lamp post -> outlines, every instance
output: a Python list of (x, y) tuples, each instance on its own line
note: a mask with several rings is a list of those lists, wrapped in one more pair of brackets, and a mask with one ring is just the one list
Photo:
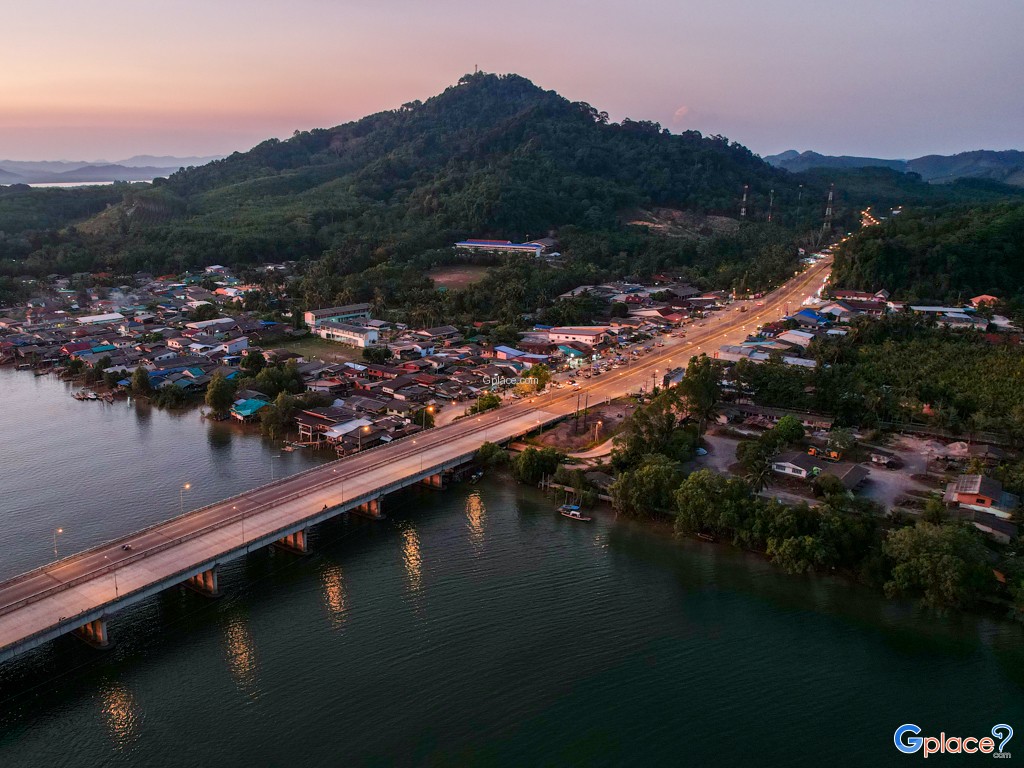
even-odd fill
[(425, 421), (427, 413), (433, 414), (435, 406), (431, 405), (421, 411), (422, 418), (421, 421), (421, 427), (425, 430)]
[(54, 530), (53, 535), (53, 540), (54, 560), (58, 559), (57, 536), (63, 533), (63, 528), (59, 527)]
[[(115, 589), (115, 599), (119, 598), (119, 592), (117, 580), (117, 574), (116, 569), (112, 571)], [(110, 564), (110, 558), (106, 555), (104, 555), (104, 559)]]
[(365, 425), (358, 431), (358, 439), (357, 452), (361, 452), (362, 448), (361, 447), (362, 434), (370, 432), (370, 427), (367, 425)]
[(602, 424), (601, 421), (597, 421), (594, 426), (594, 442), (596, 443), (598, 439), (598, 433), (599, 429)]
[(179, 492), (179, 514), (183, 514), (183, 495), (184, 491), (191, 489), (191, 483), (186, 483), (180, 487)]

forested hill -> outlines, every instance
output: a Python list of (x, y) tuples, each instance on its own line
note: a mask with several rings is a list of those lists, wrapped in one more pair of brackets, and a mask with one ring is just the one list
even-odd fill
[(449, 242), (451, 233), (516, 237), (537, 236), (554, 227), (575, 223), (593, 229), (615, 225), (623, 209), (656, 205), (736, 216), (744, 183), (751, 186), (751, 197), (763, 204), (773, 186), (779, 196), (795, 184), (738, 144), (692, 132), (672, 136), (655, 123), (627, 120), (615, 125), (591, 105), (571, 102), (516, 75), (471, 74), (438, 96), (333, 128), (299, 132), (287, 141), (273, 140), (209, 165), (176, 173), (167, 182), (164, 189), (189, 202), (191, 212), (214, 223), (227, 221), (248, 226), (254, 201), (278, 225), (294, 226), (297, 218), (315, 230), (321, 244), (328, 247), (338, 236), (362, 237), (370, 232), (412, 234), (416, 244)]
[(907, 212), (861, 232), (849, 240), (837, 253), (832, 281), (839, 286), (875, 290), (884, 287), (898, 297), (916, 301), (964, 302), (977, 295), (991, 294), (1005, 300), (1013, 300), (1024, 309), (1024, 203), (1016, 202)]

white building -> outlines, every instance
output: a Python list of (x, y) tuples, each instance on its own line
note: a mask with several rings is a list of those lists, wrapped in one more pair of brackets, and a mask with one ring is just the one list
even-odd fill
[(362, 348), (373, 347), (379, 343), (379, 334), (377, 329), (348, 324), (329, 321), (321, 321), (317, 323), (314, 333), (324, 339)]

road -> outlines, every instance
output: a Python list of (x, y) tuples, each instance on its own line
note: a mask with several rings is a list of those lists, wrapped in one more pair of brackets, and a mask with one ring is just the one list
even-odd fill
[(587, 392), (592, 405), (650, 385), (652, 378), (702, 352), (713, 354), (722, 344), (739, 342), (758, 324), (779, 318), (787, 304), (793, 308), (817, 290), (830, 265), (824, 261), (811, 267), (765, 298), (762, 307), (751, 305), (747, 312), (736, 311), (741, 303), (689, 330), (686, 339), (664, 338), (667, 345), (639, 358), (628, 367), (582, 382), (578, 387), (561, 389), (510, 403), (486, 414), (459, 419), (448, 425), (332, 462), (191, 512), (58, 561), (0, 583), (0, 661), (13, 655), (27, 640), (72, 631), (75, 621), (102, 611), (110, 612), (143, 598), (177, 579), (182, 582), (197, 569), (228, 560), (269, 543), (298, 526), (317, 522), (379, 495), (412, 483), (473, 453), (484, 441), (505, 442), (574, 412), (578, 392)]

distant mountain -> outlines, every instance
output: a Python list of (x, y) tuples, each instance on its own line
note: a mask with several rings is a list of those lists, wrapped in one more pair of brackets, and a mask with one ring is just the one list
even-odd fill
[(810, 151), (800, 152), (790, 150), (779, 154), (765, 157), (765, 161), (774, 166), (794, 172), (799, 172), (823, 168), (848, 169), (871, 167), (884, 167), (906, 173), (910, 172), (919, 174), (923, 180), (934, 183), (944, 183), (964, 178), (996, 181), (1017, 186), (1024, 186), (1024, 152), (1016, 150), (997, 151), (983, 150), (965, 152), (950, 156), (930, 155), (908, 160), (847, 156), (829, 156)]
[(172, 167), (176, 170), (183, 167), (200, 166), (216, 160), (222, 159), (224, 155), (198, 156), (188, 156), (182, 157), (170, 156), (136, 155), (126, 159), (115, 161), (117, 165), (133, 167), (145, 167), (149, 166), (162, 167)]
[(220, 156), (200, 157), (149, 156), (139, 155), (117, 163), (77, 161), (26, 161), (0, 160), (0, 184), (26, 183), (31, 184), (69, 182), (121, 181), (146, 181), (161, 176), (167, 176), (185, 167), (195, 167), (219, 158)]

